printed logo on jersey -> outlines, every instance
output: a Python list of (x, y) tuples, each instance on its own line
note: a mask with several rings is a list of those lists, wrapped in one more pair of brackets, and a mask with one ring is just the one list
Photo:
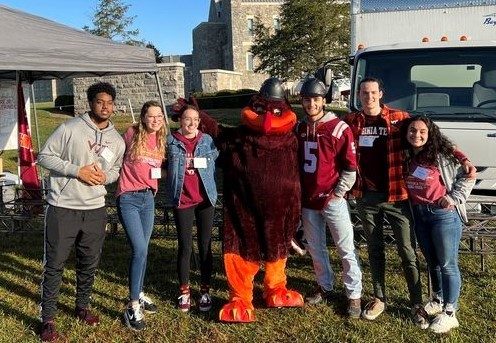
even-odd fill
[(98, 156), (104, 148), (108, 147), (108, 145), (104, 144), (100, 144), (96, 142), (92, 142), (89, 140), (87, 141), (90, 151), (91, 151), (95, 152)]
[(195, 174), (195, 170), (193, 162), (194, 158), (192, 153), (187, 153), (186, 156), (186, 169), (185, 173), (188, 175), (193, 175)]

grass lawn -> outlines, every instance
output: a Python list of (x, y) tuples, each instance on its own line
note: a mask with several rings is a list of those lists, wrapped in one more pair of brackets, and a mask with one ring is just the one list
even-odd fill
[[(343, 295), (330, 305), (307, 306), (297, 309), (265, 309), (262, 300), (263, 273), (259, 273), (255, 281), (255, 301), (257, 322), (250, 324), (221, 324), (217, 319), (219, 309), (228, 297), (226, 280), (223, 273), (220, 242), (214, 242), (213, 309), (208, 313), (200, 313), (196, 308), (186, 315), (175, 308), (178, 286), (176, 268), (177, 243), (168, 236), (163, 235), (163, 227), (158, 224), (150, 246), (145, 290), (160, 308), (158, 313), (146, 316), (148, 329), (138, 333), (128, 330), (121, 321), (128, 293), (127, 280), (130, 250), (124, 234), (110, 235), (106, 240), (92, 298), (92, 307), (100, 315), (102, 322), (98, 327), (90, 328), (76, 322), (72, 316), (75, 291), (75, 269), (73, 255), (69, 260), (63, 276), (56, 325), (66, 342), (325, 342), (496, 342), (496, 260), (493, 255), (487, 258), (485, 272), (479, 270), (479, 256), (463, 255), (460, 260), (463, 282), (458, 318), (461, 326), (447, 335), (440, 336), (419, 329), (410, 322), (406, 287), (395, 248), (387, 248), (388, 261), (386, 275), (389, 301), (386, 312), (373, 323), (362, 320), (350, 320), (345, 317), (346, 301)], [(31, 233), (0, 233), (0, 342), (38, 342), (40, 288), (43, 251), (43, 231), (38, 227)], [(312, 292), (315, 286), (310, 256), (290, 256), (287, 271), (289, 286), (305, 294)], [(67, 115), (55, 113), (47, 103), (38, 113), (40, 140), (44, 141), (57, 125), (67, 119)], [(360, 247), (360, 253), (364, 275), (364, 301), (371, 298), (370, 270), (365, 247)], [(208, 112), (224, 123), (235, 126), (239, 120), (239, 110), (213, 110)], [(335, 249), (331, 248), (333, 267), (336, 272), (336, 289), (339, 294), (344, 294), (339, 264)], [(129, 116), (119, 116), (112, 119), (121, 132), (132, 122)], [(199, 271), (193, 270), (191, 277), (194, 298), (198, 297)], [(5, 169), (15, 170), (15, 151), (10, 159), (7, 152), (3, 154)], [(425, 264), (422, 259), (424, 289), (426, 294)]]
[[(217, 321), (218, 310), (227, 299), (227, 286), (222, 268), (219, 242), (214, 242), (213, 309), (206, 315), (194, 309), (186, 315), (175, 308), (178, 286), (175, 264), (176, 244), (174, 240), (159, 237), (152, 239), (150, 247), (147, 278), (145, 283), (146, 291), (155, 301), (160, 309), (158, 313), (146, 316), (148, 327), (144, 332), (136, 333), (124, 327), (121, 320), (127, 297), (127, 267), (130, 251), (124, 235), (108, 236), (105, 243), (102, 257), (94, 288), (92, 306), (100, 316), (102, 321), (98, 327), (90, 328), (76, 322), (71, 316), (74, 304), (75, 284), (75, 272), (73, 256), (69, 261), (63, 276), (57, 321), (57, 328), (69, 342), (299, 342), (495, 342), (496, 322), (496, 262), (494, 258), (487, 259), (487, 272), (478, 271), (478, 257), (463, 255), (461, 262), (463, 284), (459, 316), (461, 327), (446, 335), (438, 336), (428, 331), (422, 331), (411, 324), (407, 307), (407, 291), (395, 249), (388, 249), (387, 281), (389, 298), (387, 311), (374, 322), (347, 319), (344, 315), (346, 302), (343, 296), (330, 305), (307, 306), (297, 309), (265, 309), (261, 297), (262, 272), (256, 278), (255, 299), (257, 322), (249, 324), (222, 324)], [(38, 230), (31, 234), (0, 234), (0, 342), (37, 342), (40, 289), (42, 266), (42, 233)], [(310, 257), (289, 257), (287, 270), (289, 286), (305, 294), (313, 290), (313, 276)], [(360, 251), (364, 273), (365, 300), (370, 298), (371, 287), (366, 252), (362, 247)], [(331, 249), (333, 267), (337, 272), (336, 290), (344, 294), (335, 250)], [(192, 289), (198, 291), (199, 275), (196, 269), (192, 274)]]

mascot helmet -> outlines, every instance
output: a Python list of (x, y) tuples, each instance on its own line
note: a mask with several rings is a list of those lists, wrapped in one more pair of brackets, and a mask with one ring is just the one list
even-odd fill
[(301, 88), (300, 93), (301, 96), (320, 96), (324, 98), (326, 97), (327, 91), (326, 87), (323, 82), (316, 78), (307, 78), (309, 79), (305, 80)]
[(262, 97), (267, 99), (270, 100), (280, 100), (278, 101), (284, 100), (285, 96), (285, 92), (281, 82), (278, 78), (274, 77), (272, 77), (264, 81), (259, 91), (259, 93)]

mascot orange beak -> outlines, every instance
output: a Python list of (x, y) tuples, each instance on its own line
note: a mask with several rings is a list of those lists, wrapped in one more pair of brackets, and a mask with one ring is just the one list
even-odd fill
[(263, 116), (263, 120), (262, 129), (264, 134), (268, 134), (270, 131), (272, 127), (272, 119), (273, 117), (271, 113), (267, 112)]
[(261, 133), (270, 135), (273, 134), (283, 134), (292, 130), (297, 121), (296, 115), (290, 107), (286, 107), (280, 112), (276, 114), (269, 111), (265, 111), (261, 115), (249, 106), (242, 109), (241, 114), (242, 118), (241, 119), (242, 124), (247, 126), (253, 130)]

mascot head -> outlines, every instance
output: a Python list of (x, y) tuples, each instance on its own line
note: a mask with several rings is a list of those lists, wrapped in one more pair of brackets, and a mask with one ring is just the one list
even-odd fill
[(242, 109), (241, 114), (241, 120), (242, 124), (247, 126), (251, 129), (264, 134), (283, 134), (291, 131), (296, 123), (297, 119), (296, 115), (285, 98), (285, 91), (279, 79), (274, 77), (265, 80), (260, 89), (258, 94), (254, 95), (250, 101), (249, 105)]

